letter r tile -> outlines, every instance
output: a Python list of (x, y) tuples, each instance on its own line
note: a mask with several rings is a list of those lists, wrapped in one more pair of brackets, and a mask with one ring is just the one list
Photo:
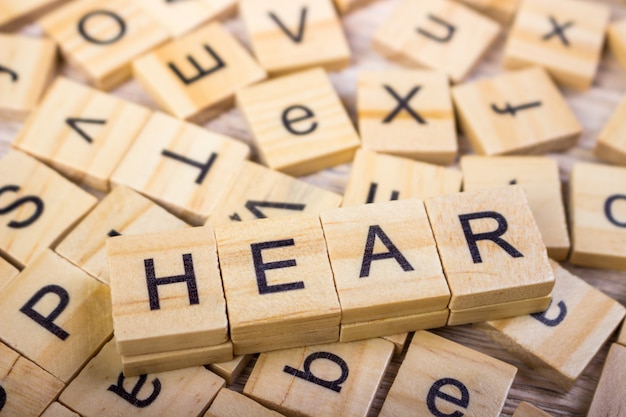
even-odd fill
[[(466, 192), (427, 199), (425, 204), (446, 278), (452, 294), (450, 304), (451, 316), (448, 324), (457, 324), (505, 317), (541, 311), (547, 307), (550, 293), (554, 284), (554, 275), (548, 261), (547, 252), (522, 187), (517, 185), (509, 185), (504, 187)], [(510, 303), (510, 307), (477, 314), (475, 309), (486, 309), (497, 306), (505, 307)], [(463, 319), (464, 313), (475, 313)]]
[(216, 232), (220, 265), (227, 305), (231, 336), (236, 355), (299, 346), (316, 343), (326, 343), (338, 341), (339, 334), (340, 308), (321, 225), (317, 217), (300, 215), (256, 220), (252, 222), (236, 222), (218, 226)]
[(3, 323), (0, 327), (0, 339), (7, 344), (65, 383), (69, 382), (112, 334), (111, 307), (108, 287), (50, 250), (45, 250), (0, 292), (0, 314)]

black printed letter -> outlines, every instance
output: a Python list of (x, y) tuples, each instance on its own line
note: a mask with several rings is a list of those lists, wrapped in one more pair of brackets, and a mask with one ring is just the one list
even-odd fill
[(610, 196), (605, 202), (604, 209), (605, 215), (610, 222), (614, 225), (618, 227), (622, 227), (622, 228), (626, 227), (626, 219), (622, 222), (618, 221), (613, 215), (612, 208), (613, 203), (617, 200), (626, 200), (626, 195), (619, 194), (615, 194)]
[[(293, 105), (284, 110), (282, 114), (282, 122), (285, 128), (291, 133), (295, 135), (304, 135), (308, 134), (312, 132), (317, 128), (318, 124), (315, 120), (306, 129), (300, 130), (296, 130), (292, 125), (292, 124), (314, 117), (314, 114), (309, 108), (302, 105)], [(304, 112), (304, 114), (290, 119), (289, 117), (289, 113), (295, 110), (299, 110)]]
[[(377, 191), (378, 184), (374, 182), (371, 182), (366, 201), (367, 202), (364, 203), (369, 204), (374, 202)], [(395, 190), (392, 190), (390, 198), (390, 201), (393, 201), (398, 200), (399, 194), (399, 192)]]
[(428, 17), (430, 20), (442, 26), (447, 30), (445, 36), (438, 36), (420, 28), (417, 29), (417, 32), (433, 40), (441, 43), (445, 43), (451, 40), (455, 32), (456, 28), (451, 24), (433, 15), (429, 14)]
[(158, 292), (158, 286), (176, 283), (186, 282), (189, 296), (190, 305), (199, 304), (199, 300), (196, 281), (193, 264), (192, 254), (183, 254), (182, 256), (184, 267), (184, 274), (157, 278), (155, 273), (154, 262), (152, 258), (148, 259), (144, 259), (144, 265), (148, 290), (150, 307), (151, 311), (160, 309), (160, 304)]
[(106, 120), (98, 119), (91, 119), (71, 118), (67, 118), (65, 122), (83, 138), (89, 143), (93, 143), (93, 140), (85, 131), (78, 127), (78, 123), (84, 123), (99, 124), (101, 125), (106, 124)]
[(18, 74), (12, 70), (7, 67), (0, 65), (0, 73), (5, 73), (9, 74), (12, 83), (13, 82), (14, 83), (18, 81)]
[[(334, 391), (338, 393), (341, 392), (341, 385), (348, 378), (349, 372), (348, 366), (344, 360), (338, 356), (332, 353), (323, 351), (310, 354), (305, 360), (303, 366), (304, 372), (286, 365), (283, 370), (284, 372)], [(331, 381), (324, 380), (316, 376), (311, 372), (310, 367), (313, 361), (318, 359), (326, 359), (335, 363), (340, 367), (341, 373), (338, 379)]]
[[(436, 381), (431, 387), (427, 395), (427, 405), (431, 414), (436, 417), (462, 417), (465, 413), (458, 411), (449, 414), (441, 412), (437, 407), (436, 400), (438, 398), (458, 406), (466, 409), (469, 405), (470, 397), (469, 392), (466, 386), (458, 380), (451, 378), (443, 378)], [(450, 385), (457, 387), (460, 392), (460, 398), (457, 398), (440, 391), (441, 387), (445, 386)]]
[(262, 259), (262, 251), (266, 249), (277, 248), (289, 246), (295, 246), (294, 239), (287, 239), (285, 240), (273, 241), (251, 244), (251, 248), (256, 277), (259, 293), (264, 294), (300, 289), (304, 288), (304, 282), (298, 281), (284, 284), (268, 285), (265, 271), (267, 270), (291, 267), (296, 266), (295, 259), (264, 263)]
[[(26, 302), (23, 307), (20, 308), (20, 311), (62, 340), (65, 340), (70, 334), (55, 324), (54, 321), (66, 308), (70, 300), (69, 295), (65, 289), (57, 285), (47, 285), (41, 289)], [(59, 298), (59, 302), (52, 312), (45, 316), (36, 311), (33, 307), (45, 296), (51, 293), (56, 294)]]
[[(497, 244), (511, 256), (515, 258), (524, 257), (521, 253), (506, 241), (500, 238), (507, 230), (508, 224), (504, 216), (499, 213), (491, 211), (481, 212), (459, 215), (459, 219), (474, 263), (482, 263), (482, 259), (476, 242), (483, 240), (490, 240)], [(470, 220), (489, 218), (496, 220), (498, 224), (498, 228), (494, 231), (490, 232), (473, 234), (471, 227)]]
[(303, 39), (304, 29), (307, 12), (307, 8), (305, 7), (301, 8), (300, 20), (297, 34), (293, 34), (273, 12), (268, 13), (270, 17), (279, 27), (292, 41), (296, 43), (300, 43)]
[(163, 150), (162, 155), (190, 165), (200, 169), (200, 173), (194, 182), (201, 185), (218, 155), (214, 152), (211, 153), (206, 163), (201, 163), (178, 154), (172, 152), (168, 150)]
[(6, 402), (6, 392), (0, 385), (0, 411), (3, 409)]
[(554, 327), (560, 324), (565, 318), (567, 314), (567, 306), (563, 301), (559, 301), (557, 305), (559, 309), (559, 313), (556, 318), (550, 319), (546, 317), (549, 310), (552, 304), (552, 300), (551, 299), (549, 306), (544, 312), (531, 314), (531, 316), (540, 322), (549, 327)]
[(569, 42), (565, 35), (564, 30), (572, 26), (574, 23), (573, 21), (569, 21), (562, 25), (559, 24), (553, 16), (549, 16), (550, 23), (553, 29), (550, 33), (548, 33), (541, 38), (546, 41), (553, 37), (554, 35), (558, 36), (564, 46), (569, 46)]
[[(375, 260), (394, 258), (405, 272), (414, 270), (414, 269), (407, 260), (388, 237), (379, 225), (371, 225), (369, 229), (360, 274), (360, 278), (369, 276), (370, 272), (371, 262)], [(378, 237), (388, 251), (381, 253), (373, 254), (376, 237)]]
[(145, 408), (154, 402), (160, 393), (161, 389), (161, 384), (158, 378), (152, 380), (153, 391), (146, 399), (140, 400), (137, 396), (147, 380), (147, 375), (141, 375), (130, 393), (124, 388), (124, 383), (125, 377), (121, 371), (118, 377), (117, 385), (110, 385), (107, 390), (113, 392), (132, 405), (138, 408)]
[[(121, 17), (114, 13), (110, 11), (106, 10), (95, 10), (82, 17), (78, 24), (78, 30), (81, 35), (89, 42), (100, 45), (104, 45), (111, 44), (117, 41), (123, 37), (126, 31), (126, 25), (124, 21)], [(107, 16), (111, 18), (118, 24), (119, 28), (118, 33), (114, 36), (108, 39), (97, 39), (92, 36), (88, 34), (85, 27), (89, 19), (98, 15)]]
[(388, 93), (393, 96), (398, 103), (396, 107), (383, 119), (383, 123), (390, 123), (403, 108), (407, 112), (420, 124), (426, 124), (426, 121), (415, 111), (408, 105), (409, 100), (420, 90), (421, 86), (417, 86), (413, 87), (405, 97), (401, 97), (388, 85), (382, 85)]
[(217, 55), (213, 49), (204, 43), (204, 49), (211, 57), (215, 61), (215, 65), (208, 69), (203, 69), (191, 55), (187, 55), (187, 59), (197, 71), (198, 74), (188, 79), (178, 68), (172, 61), (168, 63), (169, 68), (170, 68), (186, 86), (198, 80), (217, 71), (226, 67), (226, 65), (219, 55)]
[[(28, 219), (21, 221), (17, 221), (11, 220), (7, 225), (11, 228), (22, 228), (27, 227), (33, 223), (42, 215), (44, 208), (44, 202), (39, 197), (33, 196), (26, 196), (18, 199), (6, 207), (0, 209), (0, 215), (3, 215), (12, 211), (24, 204), (31, 203), (35, 205), (35, 211)], [(8, 185), (0, 188), (0, 195), (8, 191), (15, 192), (19, 192), (20, 187), (16, 185)]]
[(305, 209), (305, 204), (292, 203), (280, 202), (260, 201), (248, 200), (244, 206), (257, 218), (261, 219), (268, 217), (258, 208), (269, 208), (286, 210), (301, 211)]
[(506, 102), (504, 108), (499, 108), (496, 104), (492, 103), (491, 106), (492, 110), (496, 113), (502, 115), (506, 114), (510, 114), (511, 116), (515, 117), (517, 112), (535, 107), (538, 107), (542, 105), (542, 101), (534, 101), (536, 102), (531, 102), (523, 104), (516, 106), (512, 106), (510, 103)]

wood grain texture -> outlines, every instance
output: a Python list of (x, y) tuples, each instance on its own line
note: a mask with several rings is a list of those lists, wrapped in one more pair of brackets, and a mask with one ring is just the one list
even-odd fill
[(613, 344), (610, 349), (593, 399), (587, 417), (620, 416), (626, 414), (626, 396), (620, 387), (626, 377), (625, 367), (626, 361), (626, 347), (618, 344)]
[(550, 417), (550, 415), (537, 408), (531, 404), (527, 402), (521, 402), (512, 417)]
[(253, 358), (254, 355), (248, 354), (246, 355), (241, 355), (235, 356), (232, 360), (224, 362), (216, 362), (209, 364), (209, 369), (226, 380), (227, 385), (232, 385)]
[(281, 417), (283, 415), (266, 408), (247, 397), (241, 394), (224, 387), (218, 394), (203, 417), (239, 417), (244, 416), (267, 417)]
[(0, 257), (0, 291), (9, 284), (9, 282), (20, 272), (17, 268), (6, 260)]
[(79, 415), (63, 405), (58, 402), (53, 402), (44, 412), (40, 417), (80, 417)]
[[(519, 370), (502, 412), (502, 417), (510, 417), (520, 401), (526, 400), (556, 417), (584, 417), (588, 409), (608, 351), (607, 344), (603, 347), (570, 390), (561, 390), (549, 381), (537, 375), (525, 364), (470, 326), (457, 326), (448, 328), (437, 329), (433, 332), (517, 366)], [(611, 51), (603, 51), (597, 74), (590, 89), (582, 94), (564, 89), (563, 95), (583, 128), (583, 132), (575, 146), (561, 153), (553, 153), (548, 156), (559, 163), (559, 172), (567, 196), (569, 192), (569, 174), (574, 161), (598, 161), (593, 154), (596, 138), (621, 99), (626, 88), (626, 74)], [(351, 68), (329, 75), (333, 85), (355, 122), (356, 74), (366, 69), (401, 69), (398, 65), (390, 62), (371, 49), (371, 37), (399, 4), (399, 0), (379, 0), (342, 17), (342, 24), (352, 52)], [(626, 303), (626, 272), (577, 267), (565, 262), (566, 268), (593, 286), (600, 289), (623, 304)], [(239, 111), (233, 108), (204, 126), (252, 145), (252, 138)], [(338, 193), (344, 192), (352, 165), (348, 163), (300, 178), (305, 181)], [(473, 80), (503, 73), (502, 56), (506, 30), (499, 37), (493, 46), (470, 74), (468, 79)], [(156, 105), (136, 82), (128, 82), (114, 90), (114, 94), (154, 109)], [(376, 416), (401, 363), (402, 355), (394, 358), (376, 397), (370, 416)], [(16, 122), (0, 122), (0, 155), (7, 154), (12, 139), (22, 126)], [(626, 17), (626, 6), (622, 0), (601, 0), (611, 7), (611, 20), (616, 21)], [(244, 43), (249, 44), (243, 22), (237, 18), (227, 22), (226, 27)], [(472, 153), (471, 146), (465, 135), (459, 135), (460, 154)], [(231, 387), (241, 392), (250, 371), (249, 366)], [(71, 78), (86, 81), (79, 74), (63, 65), (60, 71)], [(41, 36), (41, 30), (34, 24), (24, 28), (23, 32), (35, 36)], [(150, 379), (139, 396), (150, 395)]]

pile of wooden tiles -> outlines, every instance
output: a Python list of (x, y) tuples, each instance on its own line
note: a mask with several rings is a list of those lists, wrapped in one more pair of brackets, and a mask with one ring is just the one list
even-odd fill
[[(175, 415), (201, 416), (368, 415), (393, 357), (403, 361), (379, 415), (498, 416), (518, 369), (423, 329), (472, 323), (561, 390), (569, 390), (624, 318), (625, 307), (554, 262), (568, 260), (577, 266), (626, 270), (626, 168), (579, 161), (571, 170), (568, 232), (557, 162), (542, 156), (500, 156), (560, 152), (575, 145), (583, 129), (556, 85), (585, 91), (595, 78), (604, 39), (626, 68), (626, 20), (609, 24), (610, 8), (583, 0), (401, 0), (370, 39), (373, 50), (408, 69), (362, 70), (356, 75), (355, 128), (327, 73), (347, 68), (353, 57), (339, 17), (373, 0), (200, 0), (180, 2), (169, 0), (0, 0), (0, 31), (12, 30), (35, 19), (48, 38), (0, 33), (0, 117), (25, 122), (0, 165), (0, 416)], [(588, 416), (626, 415), (626, 403), (618, 389), (625, 376), (626, 332), (623, 328), (607, 358)], [(626, 165), (626, 97), (598, 136), (594, 150), (596, 157), (617, 165)], [(198, 127), (236, 104), (249, 127), (258, 164), (250, 161), (250, 148), (242, 141)], [(504, 51), (504, 74), (462, 84), (507, 24), (511, 25)], [(353, 163), (343, 196), (296, 179), (348, 161)], [(107, 93), (133, 76), (162, 113)], [(218, 21), (238, 11), (251, 44), (244, 46)], [(458, 159), (456, 119), (477, 154), (460, 156), (460, 170), (446, 167)], [(226, 388), (260, 351), (242, 395)], [(76, 74), (55, 77), (57, 47)], [(514, 417), (547, 415), (523, 402)]]

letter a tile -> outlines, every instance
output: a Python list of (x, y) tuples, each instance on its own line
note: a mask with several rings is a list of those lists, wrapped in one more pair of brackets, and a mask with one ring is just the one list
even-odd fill
[(264, 405), (286, 415), (311, 417), (324, 416), (344, 416), (363, 417), (367, 416), (392, 356), (393, 344), (381, 339), (376, 338), (368, 340), (348, 343), (338, 343), (305, 347), (266, 353), (260, 355), (244, 388), (244, 393)]
[(236, 355), (337, 341), (339, 336), (340, 310), (321, 225), (318, 217), (302, 215), (258, 220), (251, 222), (237, 222), (221, 225), (216, 228), (220, 265), (227, 305), (231, 337)]
[(100, 89), (110, 90), (131, 77), (131, 61), (135, 58), (166, 41), (169, 37), (167, 30), (162, 27), (145, 12), (137, 2), (130, 2), (123, 0), (91, 0), (89, 1), (69, 2), (43, 18), (39, 22), (45, 33), (58, 43), (64, 56), (71, 66), (87, 78), (90, 83)]
[(0, 252), (20, 267), (25, 265), (60, 238), (64, 233), (96, 204), (97, 199), (84, 191), (42, 163), (18, 151), (12, 150), (0, 160)]
[(373, 48), (387, 58), (412, 67), (426, 67), (444, 72), (456, 83), (463, 80), (496, 38), (500, 31), (499, 24), (461, 4), (450, 0), (431, 0), (427, 1), (411, 0), (404, 0), (374, 35), (372, 42)]
[(452, 93), (462, 129), (469, 139), (475, 152), (482, 155), (515, 154), (539, 154), (554, 151), (562, 151), (574, 145), (583, 130), (564, 98), (545, 71), (535, 67), (472, 82), (454, 87)]
[(197, 417), (202, 413), (224, 385), (224, 380), (201, 366), (168, 372), (143, 375), (136, 377), (124, 377), (120, 360), (115, 348), (115, 343), (113, 339), (103, 347), (96, 357), (91, 360), (83, 370), (69, 385), (60, 396), (59, 401), (84, 417), (119, 416), (163, 417)]
[(359, 145), (359, 139), (350, 120), (325, 71), (319, 67), (270, 80), (253, 86), (246, 87), (237, 93), (237, 101), (256, 143), (261, 161), (270, 168), (295, 176), (305, 175), (352, 160), (356, 149)]
[(90, 186), (101, 191), (109, 191), (109, 178), (149, 117), (151, 113), (148, 109), (101, 92), (60, 76), (49, 89), (40, 106), (28, 120), (18, 136), (14, 139), (13, 146), (38, 158), (49, 164), (73, 180)]
[(113, 184), (124, 184), (155, 200), (172, 212), (193, 225), (202, 225), (230, 184), (230, 180), (239, 170), (243, 161), (247, 159), (249, 152), (249, 147), (243, 143), (192, 124), (181, 121), (155, 111), (124, 158), (113, 174), (111, 180)]
[(110, 337), (112, 333), (110, 294), (108, 287), (48, 249), (40, 255), (19, 274), (0, 294), (0, 315), (5, 323), (0, 330), (0, 338), (10, 346), (65, 383), (69, 382), (73, 377)]
[(526, 362), (539, 374), (548, 378), (564, 389), (569, 389), (620, 323), (626, 311), (619, 303), (570, 273), (555, 262), (550, 261), (556, 277), (556, 283), (552, 294), (553, 298), (549, 308), (544, 312), (501, 320), (489, 321), (478, 325), (488, 330), (491, 336)]
[(181, 119), (201, 123), (215, 116), (234, 104), (234, 92), (245, 86), (266, 78), (265, 72), (254, 60), (241, 44), (218, 23), (212, 23), (178, 39), (173, 41), (141, 57), (133, 62), (133, 72), (136, 79), (159, 105), (161, 109)]
[(462, 416), (498, 417), (501, 411), (517, 371), (515, 367), (446, 339), (425, 331), (416, 332), (379, 415), (383, 417), (400, 416)]
[(221, 283), (213, 228), (208, 227), (199, 227), (158, 233), (120, 236), (107, 240), (107, 251), (109, 266), (113, 321), (118, 349), (121, 355), (130, 356), (219, 345), (228, 341), (228, 327), (225, 301)]
[(609, 166), (600, 164), (578, 162), (573, 166), (570, 183), (570, 208), (573, 246), (570, 260), (573, 264), (588, 267), (626, 270), (626, 194), (624, 190), (624, 185), (626, 181), (626, 168)]
[[(554, 284), (554, 275), (549, 263), (544, 244), (521, 186), (510, 185), (504, 187), (466, 192), (427, 199), (425, 204), (447, 281), (452, 294), (449, 306), (451, 313), (448, 325), (454, 325), (531, 313), (544, 310), (549, 302), (549, 296)], [(485, 314), (465, 316), (464, 312), (471, 313), (473, 308), (486, 309)], [(503, 310), (489, 311), (489, 306), (511, 306)], [(537, 305), (536, 299), (544, 299)]]
[(272, 75), (276, 75), (317, 66), (321, 66), (329, 71), (337, 71), (346, 67), (350, 59), (350, 51), (347, 41), (331, 0), (307, 0), (295, 2), (291, 0), (242, 0), (239, 5), (241, 16), (244, 22), (255, 54), (262, 66)]

